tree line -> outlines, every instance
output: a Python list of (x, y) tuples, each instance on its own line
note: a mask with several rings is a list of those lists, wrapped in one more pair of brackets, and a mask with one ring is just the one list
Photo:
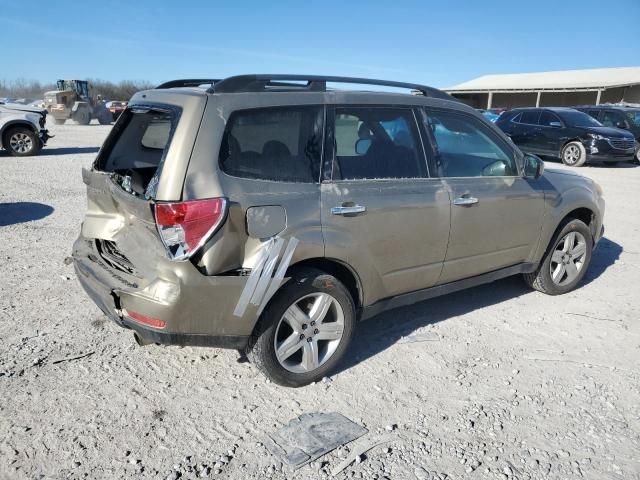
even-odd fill
[[(114, 82), (97, 79), (86, 79), (89, 81), (92, 96), (101, 95), (104, 100), (129, 100), (133, 94), (138, 91), (153, 88), (155, 84), (142, 80), (123, 80), (119, 82)], [(36, 80), (17, 78), (19, 79), (7, 80), (0, 79), (0, 97), (18, 98), (25, 98), (37, 100), (44, 98), (44, 92), (56, 89), (56, 83), (42, 83)]]

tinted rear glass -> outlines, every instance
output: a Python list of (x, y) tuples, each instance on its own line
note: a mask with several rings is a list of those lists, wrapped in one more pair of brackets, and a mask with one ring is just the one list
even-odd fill
[(528, 124), (532, 125), (536, 125), (538, 124), (538, 120), (540, 113), (539, 111), (523, 111), (518, 121), (520, 123)]
[(237, 111), (232, 114), (224, 133), (219, 158), (222, 170), (230, 175), (247, 178), (289, 182), (315, 183), (319, 181), (320, 161), (323, 137), (323, 108), (318, 106), (303, 107), (278, 107)]
[(540, 117), (538, 121), (539, 125), (544, 126), (550, 126), (553, 122), (557, 123), (561, 123), (559, 118), (554, 115), (553, 113), (547, 111), (543, 111), (540, 113)]

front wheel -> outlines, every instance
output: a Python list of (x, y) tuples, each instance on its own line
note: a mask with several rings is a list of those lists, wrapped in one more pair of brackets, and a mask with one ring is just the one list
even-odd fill
[(574, 289), (585, 275), (591, 260), (593, 244), (589, 227), (579, 219), (568, 219), (553, 240), (541, 264), (536, 272), (524, 275), (525, 280), (529, 286), (543, 293), (551, 295), (558, 295), (566, 293)]
[(36, 155), (42, 147), (40, 140), (34, 131), (25, 127), (17, 127), (8, 130), (4, 135), (3, 144), (8, 153), (13, 156), (29, 156)]
[(98, 116), (98, 120), (101, 125), (110, 125), (113, 120), (111, 112), (107, 110), (103, 110)]
[(79, 125), (87, 125), (90, 123), (91, 119), (91, 115), (89, 111), (85, 109), (81, 109), (76, 112), (72, 118)]
[(566, 165), (570, 166), (577, 167), (583, 166), (586, 161), (586, 150), (582, 143), (577, 141), (573, 141), (564, 146), (562, 150), (561, 155), (562, 162)]
[(334, 369), (344, 354), (352, 338), (355, 327), (355, 308), (353, 300), (348, 290), (338, 279), (319, 270), (306, 268), (296, 271), (288, 282), (284, 285), (264, 311), (261, 316), (247, 348), (247, 356), (270, 380), (280, 385), (291, 387), (299, 387), (321, 379)]

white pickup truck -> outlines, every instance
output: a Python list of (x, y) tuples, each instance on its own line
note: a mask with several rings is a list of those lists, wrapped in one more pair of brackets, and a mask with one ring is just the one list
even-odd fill
[(46, 110), (19, 104), (4, 103), (0, 103), (0, 147), (5, 149), (11, 156), (29, 156), (36, 155), (46, 143), (50, 136), (46, 127)]

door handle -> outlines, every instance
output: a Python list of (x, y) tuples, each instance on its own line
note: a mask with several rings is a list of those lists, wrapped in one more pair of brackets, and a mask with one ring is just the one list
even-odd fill
[(457, 198), (453, 200), (453, 204), (455, 205), (462, 206), (467, 206), (475, 204), (476, 204), (480, 201), (477, 198), (468, 196), (463, 196)]
[(362, 213), (366, 211), (366, 206), (354, 205), (352, 206), (344, 206), (332, 207), (330, 212), (334, 215), (342, 215), (355, 214)]

